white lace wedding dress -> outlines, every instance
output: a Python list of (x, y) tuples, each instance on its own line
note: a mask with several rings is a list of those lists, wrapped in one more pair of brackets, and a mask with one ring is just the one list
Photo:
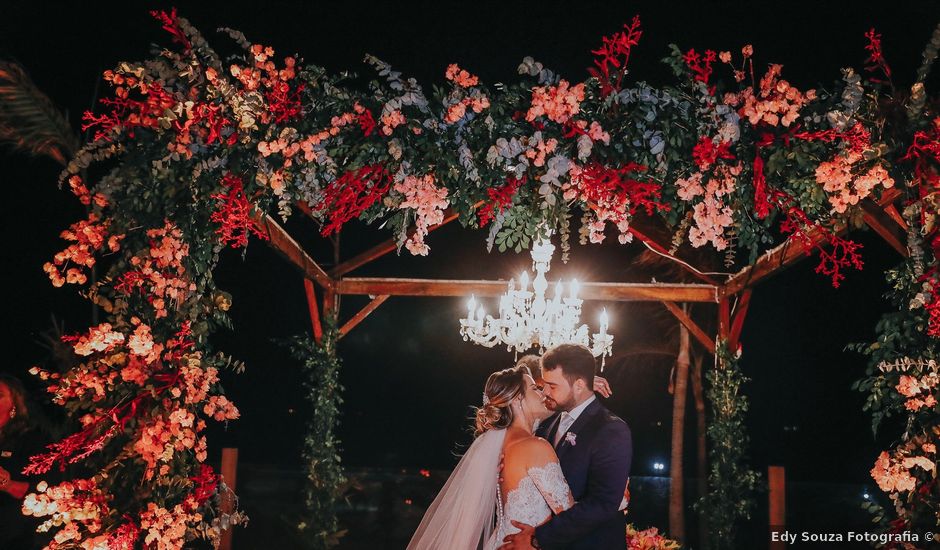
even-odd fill
[(528, 469), (525, 476), (503, 497), (497, 479), (506, 429), (487, 431), (477, 438), (466, 452), (429, 508), (408, 545), (408, 550), (478, 550), (483, 540), (483, 550), (493, 550), (499, 547), (506, 536), (520, 531), (510, 522), (515, 521), (534, 526), (542, 524), (552, 516), (570, 508), (574, 502), (557, 458)]
[(528, 468), (526, 476), (521, 479), (517, 486), (506, 494), (505, 503), (501, 499), (498, 511), (498, 523), (495, 538), (496, 544), (491, 548), (498, 548), (505, 536), (519, 532), (519, 529), (512, 525), (511, 520), (536, 527), (543, 523), (553, 515), (569, 509), (574, 503), (569, 487), (565, 479), (559, 463), (552, 461), (543, 466)]

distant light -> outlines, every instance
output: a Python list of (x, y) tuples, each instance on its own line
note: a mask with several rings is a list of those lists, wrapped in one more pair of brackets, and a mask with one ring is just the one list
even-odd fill
[(866, 492), (866, 493), (863, 494), (863, 498), (867, 500), (870, 499), (870, 494)]
[(412, 505), (412, 499), (408, 498), (410, 499), (405, 499), (404, 501), (406, 505)]
[(430, 471), (426, 469), (421, 469), (419, 472), (420, 475), (426, 478), (429, 478), (430, 476)]
[(654, 470), (659, 471), (663, 471), (665, 468), (665, 464), (664, 464), (660, 462), (655, 462), (653, 465)]

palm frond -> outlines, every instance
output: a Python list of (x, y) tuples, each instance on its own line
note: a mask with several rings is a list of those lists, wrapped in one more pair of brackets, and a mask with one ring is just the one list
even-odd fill
[(64, 166), (79, 146), (79, 139), (65, 116), (56, 108), (51, 100), (34, 84), (20, 64), (10, 61), (0, 60), (0, 143), (6, 143), (18, 151), (35, 156), (49, 156)]

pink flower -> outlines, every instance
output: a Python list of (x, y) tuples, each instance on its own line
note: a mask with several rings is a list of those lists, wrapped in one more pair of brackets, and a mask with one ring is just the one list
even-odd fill
[(452, 124), (463, 118), (466, 112), (466, 106), (463, 102), (459, 102), (455, 104), (450, 106), (444, 118), (445, 122)]
[(88, 356), (96, 352), (100, 352), (110, 350), (115, 346), (124, 342), (125, 338), (124, 334), (112, 330), (112, 326), (108, 323), (103, 323), (90, 329), (87, 335), (79, 337), (73, 346), (75, 353), (82, 356)]
[(399, 205), (399, 209), (414, 209), (416, 230), (406, 241), (405, 246), (414, 255), (427, 255), (429, 248), (424, 241), (430, 226), (442, 223), (444, 216), (444, 211), (448, 205), (447, 197), (448, 193), (447, 187), (436, 187), (434, 176), (429, 173), (421, 177), (408, 175), (402, 181), (395, 184), (394, 190), (404, 195), (406, 199)]
[(475, 86), (478, 84), (478, 77), (472, 75), (465, 70), (460, 69), (457, 64), (450, 64), (445, 73), (445, 77), (449, 80), (453, 81), (456, 85), (463, 88), (467, 88)]
[(906, 397), (912, 397), (918, 393), (919, 393), (920, 389), (917, 378), (907, 375), (902, 375), (896, 387), (898, 392)]
[(400, 110), (394, 110), (386, 114), (381, 117), (382, 129), (382, 133), (387, 136), (391, 135), (394, 128), (405, 123), (406, 119)]
[(594, 141), (602, 141), (605, 145), (609, 145), (610, 139), (610, 135), (606, 132), (603, 129), (599, 123), (593, 120), (587, 133), (590, 138)]
[(580, 104), (584, 97), (584, 84), (580, 83), (571, 88), (567, 81), (562, 79), (557, 86), (533, 87), (531, 105), (526, 114), (526, 120), (531, 122), (540, 116), (545, 116), (552, 121), (563, 124), (580, 111)]
[(900, 464), (892, 460), (887, 452), (882, 452), (877, 459), (875, 464), (870, 473), (873, 478), (881, 489), (887, 493), (909, 491), (913, 490), (916, 485), (916, 479)]

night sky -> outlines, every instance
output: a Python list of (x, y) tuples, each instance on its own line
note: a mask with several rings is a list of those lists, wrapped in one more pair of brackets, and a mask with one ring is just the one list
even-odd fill
[[(570, 80), (581, 80), (602, 35), (613, 33), (638, 12), (645, 32), (631, 59), (630, 81), (672, 82), (661, 60), (672, 41), (684, 48), (734, 50), (753, 43), (758, 73), (769, 62), (784, 63), (783, 76), (800, 88), (832, 85), (844, 65), (860, 68), (865, 57), (863, 33), (874, 25), (883, 35), (883, 49), (900, 85), (909, 83), (940, 11), (933, 2), (892, 2), (859, 9), (859, 2), (717, 3), (660, 6), (636, 2), (576, 3), (355, 3), (179, 2), (178, 11), (201, 29), (211, 44), (230, 49), (229, 39), (214, 32), (223, 25), (242, 30), (250, 40), (272, 45), (280, 56), (295, 53), (334, 72), (347, 69), (372, 78), (361, 57), (370, 52), (426, 86), (442, 82), (445, 66), (455, 61), (488, 84), (513, 80), (519, 60), (529, 54)], [(790, 480), (864, 482), (882, 443), (872, 439), (869, 416), (860, 409), (864, 399), (848, 387), (864, 373), (865, 359), (842, 350), (847, 343), (871, 339), (883, 303), (883, 271), (899, 261), (898, 255), (869, 231), (855, 234), (864, 245), (865, 271), (850, 273), (838, 291), (806, 261), (756, 288), (743, 334), (743, 369), (753, 380), (745, 389), (752, 399), (749, 420), (754, 465), (761, 470), (769, 463), (787, 465)], [(345, 406), (340, 431), (346, 465), (450, 468), (456, 446), (468, 442), (469, 405), (478, 404), (486, 375), (511, 364), (512, 355), (500, 349), (488, 350), (461, 341), (456, 320), (465, 312), (464, 299), (393, 297), (341, 342)], [(210, 447), (239, 446), (242, 461), (297, 466), (306, 408), (299, 390), (300, 372), (274, 340), (310, 330), (301, 277), (262, 242), (252, 241), (245, 254), (227, 253), (217, 271), (218, 286), (234, 294), (234, 332), (215, 335), (216, 347), (246, 361), (247, 373), (225, 377), (225, 387), (241, 410), (243, 419), (210, 432)], [(41, 339), (56, 318), (70, 333), (86, 329), (91, 309), (72, 287), (53, 289), (40, 266), (64, 246), (57, 233), (83, 215), (75, 198), (55, 186), (59, 167), (51, 160), (27, 158), (0, 152), (3, 198), (4, 370), (20, 374), (49, 357)], [(0, 23), (0, 54), (18, 60), (77, 127), (81, 112), (91, 107), (100, 73), (120, 61), (146, 58), (151, 43), (170, 44), (143, 2), (40, 4), (36, 2), (7, 2)], [(608, 372), (616, 395), (606, 404), (634, 428), (635, 474), (653, 474), (652, 462), (668, 460), (672, 397), (666, 392), (670, 360), (618, 361)], [(527, 255), (485, 253), (485, 234), (451, 225), (429, 236), (430, 257), (389, 256), (351, 275), (509, 279), (530, 263)], [(647, 282), (649, 276), (630, 268), (640, 245), (621, 247), (611, 238), (604, 246), (574, 247), (570, 264), (556, 262), (550, 276), (593, 281)], [(663, 310), (658, 304), (609, 304), (616, 354), (661, 345), (656, 322)], [(329, 268), (333, 253), (310, 220), (296, 216), (286, 226), (319, 263)], [(389, 237), (386, 232), (354, 222), (343, 232), (342, 255), (345, 259)], [(694, 463), (694, 418), (689, 414), (686, 464)], [(350, 317), (367, 300), (352, 298), (343, 301), (343, 319)], [(588, 303), (583, 317), (594, 326), (601, 303)], [(714, 315), (714, 306), (700, 306), (703, 315)]]

